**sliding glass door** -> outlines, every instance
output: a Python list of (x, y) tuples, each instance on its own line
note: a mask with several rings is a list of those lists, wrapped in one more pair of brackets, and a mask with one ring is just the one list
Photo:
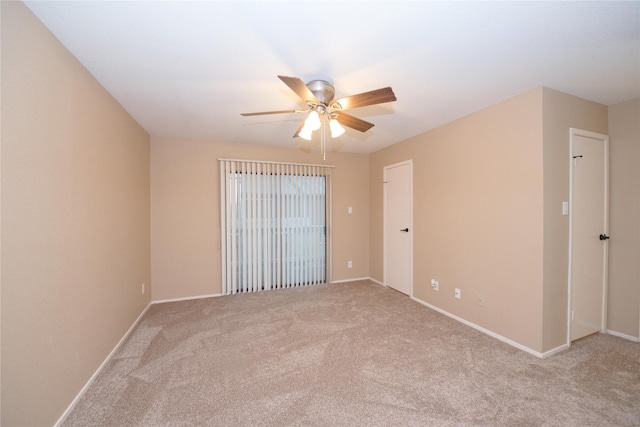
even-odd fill
[(330, 211), (330, 167), (319, 166), (221, 160), (221, 198), (223, 281), (223, 293), (248, 292), (323, 283), (327, 281), (330, 241), (329, 237)]

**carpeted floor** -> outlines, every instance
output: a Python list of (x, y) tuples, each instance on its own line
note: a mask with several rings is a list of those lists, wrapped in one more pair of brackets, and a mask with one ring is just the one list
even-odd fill
[(153, 305), (143, 319), (66, 419), (63, 426), (547, 426), (640, 426), (640, 344), (607, 335), (595, 335), (574, 343), (570, 349), (543, 360), (516, 349), (427, 308), (390, 289), (365, 281)]

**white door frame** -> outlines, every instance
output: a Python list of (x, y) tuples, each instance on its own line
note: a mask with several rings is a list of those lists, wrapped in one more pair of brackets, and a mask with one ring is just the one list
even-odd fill
[[(606, 135), (570, 127), (569, 179), (570, 177), (569, 196), (569, 246), (568, 269), (568, 288), (567, 323), (567, 345), (571, 346), (571, 314), (572, 304), (571, 293), (572, 285), (571, 278), (572, 256), (573, 193), (573, 144), (575, 136), (580, 136), (600, 140), (604, 143), (604, 187), (604, 234), (608, 236), (609, 230), (609, 145), (609, 137)], [(602, 291), (602, 300), (601, 333), (606, 333), (607, 302), (608, 254), (608, 239), (604, 244)]]
[(414, 282), (413, 277), (413, 237), (414, 233), (413, 222), (413, 160), (410, 159), (405, 161), (384, 166), (383, 169), (383, 283), (385, 287), (388, 287), (387, 282), (387, 232), (387, 220), (386, 216), (387, 198), (387, 189), (386, 185), (387, 177), (387, 170), (396, 167), (408, 165), (410, 174), (409, 190), (410, 198), (410, 222), (409, 227), (411, 231), (409, 234), (410, 244), (410, 289), (410, 297), (413, 298), (413, 286)]

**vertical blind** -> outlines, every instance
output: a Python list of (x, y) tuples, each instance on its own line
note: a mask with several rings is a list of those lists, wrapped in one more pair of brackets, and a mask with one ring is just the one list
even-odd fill
[(331, 226), (331, 166), (276, 163), (240, 160), (220, 159), (221, 209), (222, 294), (230, 294), (325, 283), (330, 276)]

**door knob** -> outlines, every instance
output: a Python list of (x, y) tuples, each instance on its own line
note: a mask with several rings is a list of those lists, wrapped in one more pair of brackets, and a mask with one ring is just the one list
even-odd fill
[(600, 234), (599, 238), (601, 241), (608, 240), (610, 237), (604, 234)]
[(407, 228), (399, 230), (402, 232), (407, 232), (410, 230)]

